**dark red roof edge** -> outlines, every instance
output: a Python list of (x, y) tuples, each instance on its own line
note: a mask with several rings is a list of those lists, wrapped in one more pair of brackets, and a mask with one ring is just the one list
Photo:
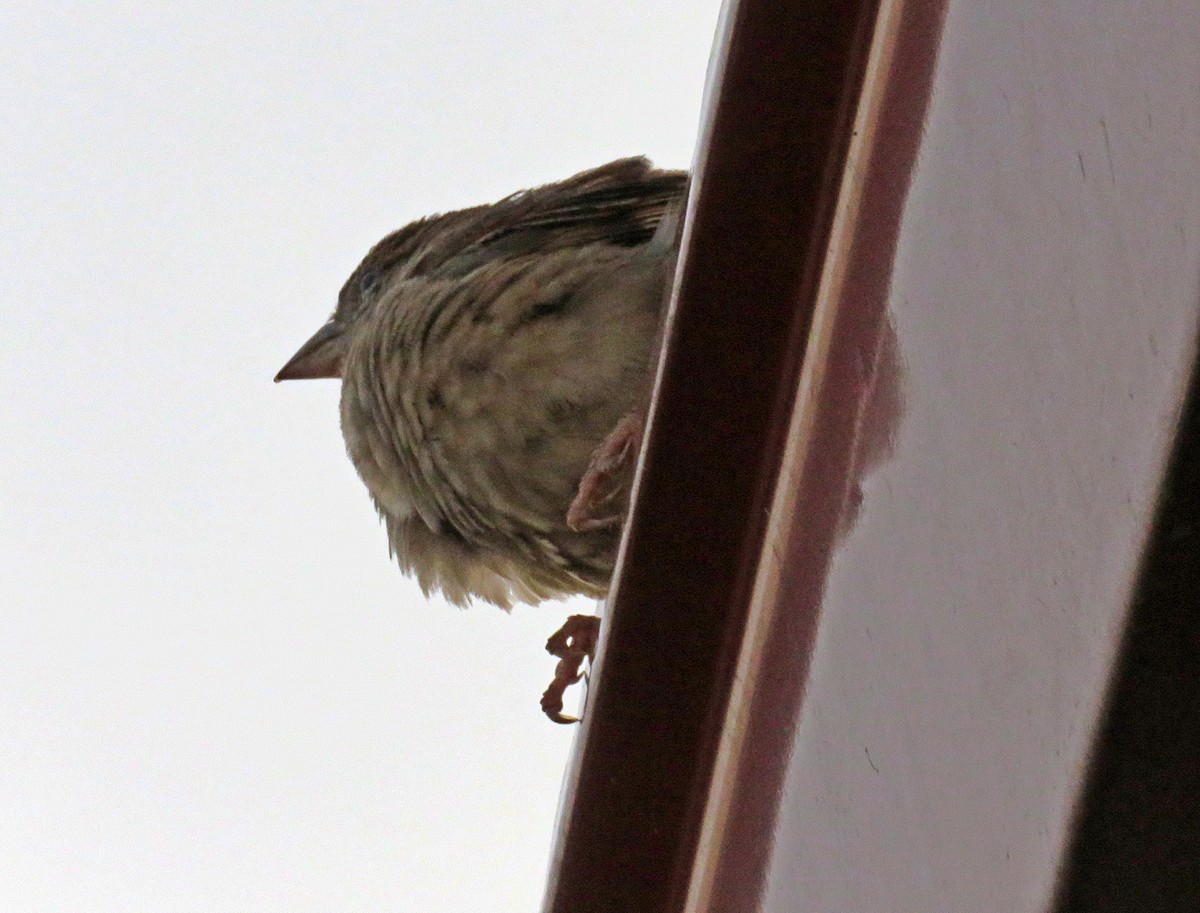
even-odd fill
[(556, 913), (680, 911), (699, 841), (700, 824), (791, 412), (879, 0), (743, 0), (730, 7), (720, 48), (724, 63), (708, 107), (679, 276), (639, 481), (562, 816), (545, 908)]

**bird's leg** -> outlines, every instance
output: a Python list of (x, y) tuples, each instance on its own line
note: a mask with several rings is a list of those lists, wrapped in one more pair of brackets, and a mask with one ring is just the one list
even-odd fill
[(553, 722), (564, 724), (578, 722), (578, 718), (563, 714), (563, 697), (567, 688), (581, 680), (583, 676), (581, 669), (584, 659), (593, 660), (599, 634), (600, 620), (597, 616), (574, 615), (569, 617), (562, 627), (549, 638), (546, 647), (548, 652), (559, 658), (553, 681), (542, 696), (541, 703), (542, 710)]
[(573, 530), (580, 532), (620, 525), (623, 519), (623, 512), (604, 516), (596, 516), (602, 506), (612, 501), (621, 492), (623, 480), (616, 479), (619, 470), (634, 461), (640, 448), (644, 429), (645, 416), (643, 410), (635, 410), (626, 414), (595, 451), (578, 487), (576, 495), (567, 513), (567, 524)]

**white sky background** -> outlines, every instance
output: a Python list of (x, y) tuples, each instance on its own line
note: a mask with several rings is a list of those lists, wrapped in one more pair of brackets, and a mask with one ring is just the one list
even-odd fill
[(8, 4), (0, 14), (0, 435), (0, 911), (152, 911), (536, 911), (542, 894), (561, 776), (575, 731), (546, 722), (536, 703), (554, 667), (542, 644), (563, 618), (560, 607), (458, 610), (425, 601), (388, 561), (384, 534), (341, 445), (334, 381), (272, 385), (271, 376), (331, 311), (339, 286), (372, 242), (415, 216), (492, 199), (624, 155), (646, 152), (666, 166), (690, 164), (718, 2), (706, 1), (397, 3)]

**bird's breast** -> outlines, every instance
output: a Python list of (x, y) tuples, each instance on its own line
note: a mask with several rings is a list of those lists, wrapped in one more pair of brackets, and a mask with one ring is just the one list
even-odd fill
[(531, 541), (568, 541), (575, 535), (565, 525), (566, 513), (594, 448), (645, 392), (650, 348), (657, 324), (662, 287), (658, 272), (620, 269), (628, 253), (603, 249), (489, 264), (461, 279), (406, 283), (373, 314), (349, 349), (343, 378), (342, 423), (349, 455), (382, 511), (396, 518), (419, 515), (432, 530), (451, 532), (477, 547), (525, 550)]
[(376, 411), (369, 392), (356, 383), (346, 380), (343, 384), (341, 408), (343, 436), (348, 454), (359, 475), (381, 511), (398, 520), (406, 519), (416, 512), (413, 494), (413, 481), (386, 432), (385, 427), (375, 416)]

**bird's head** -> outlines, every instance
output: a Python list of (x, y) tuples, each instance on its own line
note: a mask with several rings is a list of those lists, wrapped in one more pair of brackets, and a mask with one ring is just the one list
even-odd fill
[(458, 212), (417, 220), (385, 237), (370, 250), (344, 284), (339, 294), (336, 308), (325, 324), (303, 344), (275, 377), (275, 381), (300, 379), (341, 378), (344, 358), (355, 331), (389, 286), (400, 280), (423, 273), (435, 248), (447, 234), (446, 221)]

